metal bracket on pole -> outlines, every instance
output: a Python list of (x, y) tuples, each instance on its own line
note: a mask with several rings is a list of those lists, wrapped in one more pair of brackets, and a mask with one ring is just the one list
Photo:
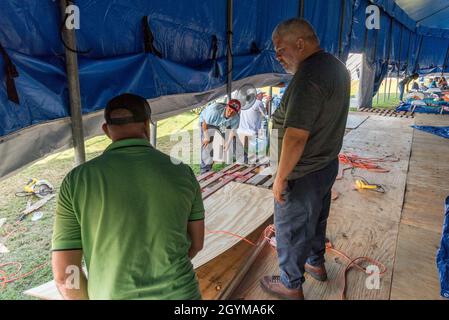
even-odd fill
[[(81, 103), (77, 56), (76, 49), (76, 35), (74, 29), (68, 29), (65, 22), (67, 17), (66, 10), (67, 7), (70, 3), (66, 0), (60, 0), (60, 4), (62, 20), (62, 26), (61, 30), (63, 39), (65, 44), (66, 69), (69, 97), (73, 144), (75, 153), (75, 166), (78, 166), (86, 161), (84, 140)], [(68, 49), (72, 47), (72, 51)]]

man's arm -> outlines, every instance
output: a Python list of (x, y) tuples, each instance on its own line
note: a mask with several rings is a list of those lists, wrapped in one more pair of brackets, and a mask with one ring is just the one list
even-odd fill
[(208, 132), (208, 127), (206, 122), (204, 121), (202, 121), (201, 126), (203, 133), (203, 139), (202, 143), (205, 147), (206, 146), (210, 143), (210, 138)]
[(205, 226), (204, 224), (204, 220), (199, 220), (195, 221), (190, 221), (188, 222), (187, 231), (191, 241), (191, 246), (190, 246), (188, 254), (190, 259), (191, 259), (196, 256), (197, 253), (202, 250), (204, 243), (204, 230)]
[(302, 155), (309, 136), (309, 131), (290, 127), (286, 129), (282, 145), (281, 157), (273, 187), (273, 192), (275, 200), (280, 203), (285, 203), (282, 194), (286, 187), (287, 183), (287, 178), (299, 161)]
[(89, 300), (87, 289), (87, 279), (83, 272), (81, 265), (82, 257), (82, 250), (65, 250), (61, 251), (52, 251), (52, 264), (53, 274), (57, 288), (65, 300)]

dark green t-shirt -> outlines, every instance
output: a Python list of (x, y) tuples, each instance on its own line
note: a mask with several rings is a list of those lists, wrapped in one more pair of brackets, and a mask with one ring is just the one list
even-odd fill
[(52, 250), (82, 249), (88, 273), (88, 293), (90, 299), (197, 299), (201, 298), (197, 279), (188, 255), (190, 241), (187, 231), (188, 221), (204, 219), (204, 210), (200, 187), (190, 167), (184, 164), (173, 165), (170, 157), (151, 147), (147, 141), (142, 139), (127, 139), (112, 143), (102, 155), (72, 170), (65, 178), (60, 188), (57, 206), (52, 245)]
[(278, 145), (272, 149), (272, 164), (276, 170), (277, 161), (280, 157), (285, 129), (289, 127), (307, 130), (310, 134), (301, 159), (288, 178), (290, 180), (299, 178), (309, 173), (322, 169), (333, 160), (336, 159), (341, 149), (349, 110), (350, 90), (350, 75), (344, 64), (334, 56), (323, 51), (319, 51), (303, 61), (295, 74), (282, 99), (280, 106), (273, 115), (273, 130), (272, 137), (278, 137), (277, 141)]

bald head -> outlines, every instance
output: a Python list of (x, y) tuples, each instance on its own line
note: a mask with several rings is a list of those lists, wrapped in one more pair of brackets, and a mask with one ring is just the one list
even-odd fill
[(276, 53), (276, 58), (287, 72), (294, 74), (298, 70), (300, 63), (321, 49), (319, 39), (312, 25), (306, 20), (298, 18), (293, 18), (280, 23), (273, 32), (272, 37), (273, 42)]
[(302, 38), (306, 41), (310, 42), (317, 46), (320, 44), (319, 39), (313, 27), (307, 20), (299, 18), (294, 18), (284, 21), (277, 25), (272, 34), (272, 38), (282, 38), (288, 40), (292, 40), (296, 38)]

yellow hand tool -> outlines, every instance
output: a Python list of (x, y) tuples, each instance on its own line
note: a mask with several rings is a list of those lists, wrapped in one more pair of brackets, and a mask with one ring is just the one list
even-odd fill
[(361, 179), (357, 179), (355, 182), (356, 189), (359, 190), (368, 190), (375, 191), (381, 193), (385, 193), (385, 190), (381, 185), (369, 183), (366, 179), (362, 178)]

